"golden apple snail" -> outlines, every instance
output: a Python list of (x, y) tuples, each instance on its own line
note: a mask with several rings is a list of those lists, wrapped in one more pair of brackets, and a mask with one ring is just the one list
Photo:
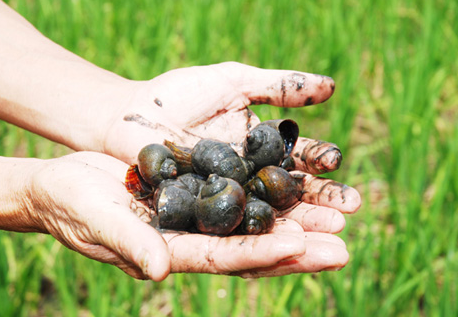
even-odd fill
[(166, 146), (159, 144), (150, 144), (141, 149), (138, 156), (138, 169), (140, 174), (146, 182), (153, 186), (159, 185), (163, 180), (177, 177), (177, 166), (173, 154)]
[(266, 202), (262, 200), (251, 194), (247, 195), (247, 200), (244, 217), (241, 223), (237, 229), (237, 232), (241, 234), (250, 234), (250, 235), (267, 233), (272, 230), (274, 226), (276, 217), (276, 213), (273, 207)]
[(251, 192), (261, 199), (264, 200), (277, 210), (283, 211), (295, 206), (299, 202), (302, 195), (302, 184), (303, 176), (289, 174), (289, 172), (280, 167), (272, 166), (267, 166), (258, 171), (255, 177), (247, 183), (244, 187), (247, 192)]
[(216, 174), (211, 174), (196, 200), (196, 221), (197, 229), (202, 232), (223, 235), (228, 235), (241, 223), (244, 213), (246, 202), (245, 192), (239, 183), (229, 178), (220, 177)]
[(157, 214), (159, 221), (159, 227), (166, 229), (185, 230), (194, 225), (194, 217), (196, 205), (195, 203), (196, 197), (190, 192), (188, 187), (178, 179), (170, 179), (164, 181), (160, 184), (155, 192), (153, 200), (153, 207)]
[(268, 125), (262, 125), (260, 124), (247, 134), (246, 138), (243, 145), (243, 156), (254, 163), (255, 169), (258, 170), (265, 166), (272, 165), (279, 166), (285, 155), (285, 148), (283, 139), (279, 132), (274, 128)]
[(231, 148), (229, 144), (219, 141), (211, 139), (202, 139), (194, 146), (191, 152), (185, 150), (176, 146), (172, 143), (168, 141), (164, 143), (172, 150), (175, 157), (180, 157), (179, 163), (183, 166), (188, 166), (190, 160), (194, 172), (200, 175), (207, 177), (211, 174), (217, 174), (220, 176), (230, 178), (236, 180), (239, 184), (244, 184), (248, 179), (255, 169), (253, 163), (240, 156)]
[(131, 165), (127, 171), (125, 184), (127, 189), (138, 200), (147, 199), (150, 207), (156, 211), (158, 228), (178, 230), (197, 230), (203, 233), (222, 235), (237, 234), (260, 234), (269, 232), (273, 228), (278, 211), (285, 211), (298, 204), (302, 193), (302, 180), (286, 171), (294, 168), (294, 161), (290, 155), (298, 137), (298, 126), (293, 120), (271, 120), (263, 122), (248, 133), (243, 145), (243, 156), (239, 155), (229, 144), (211, 139), (202, 139), (192, 149), (175, 145), (167, 140), (162, 144), (152, 144), (145, 146), (138, 155), (138, 164)]
[(141, 176), (138, 170), (138, 166), (139, 165), (135, 164), (130, 165), (126, 174), (125, 181), (125, 185), (129, 193), (131, 193), (134, 197), (134, 198), (139, 200), (149, 198), (153, 193), (151, 185), (146, 182)]

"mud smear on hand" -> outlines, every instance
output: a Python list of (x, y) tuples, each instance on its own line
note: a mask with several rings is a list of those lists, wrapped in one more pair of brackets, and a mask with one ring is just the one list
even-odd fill
[(313, 174), (319, 174), (333, 171), (339, 169), (342, 159), (342, 155), (340, 149), (335, 144), (318, 140), (304, 139), (299, 141), (294, 150), (295, 150), (293, 156), (298, 164), (298, 166), (302, 166), (301, 170)]
[[(134, 122), (144, 127), (154, 130), (159, 131), (167, 135), (167, 138), (171, 140), (183, 141), (186, 137), (178, 134), (164, 125), (157, 123), (152, 122), (139, 114), (128, 114), (124, 116), (123, 120), (127, 122)], [(198, 136), (186, 131), (182, 132), (189, 138), (194, 138)]]
[(154, 102), (157, 106), (162, 107), (162, 103), (157, 97), (154, 101)]

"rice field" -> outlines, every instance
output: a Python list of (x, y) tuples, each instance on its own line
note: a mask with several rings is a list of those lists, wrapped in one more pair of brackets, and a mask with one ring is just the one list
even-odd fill
[[(326, 176), (358, 188), (364, 202), (358, 213), (347, 217), (347, 227), (338, 235), (346, 241), (350, 256), (349, 264), (341, 271), (248, 280), (235, 277), (189, 274), (174, 274), (161, 283), (134, 280), (115, 267), (93, 261), (67, 249), (47, 235), (0, 232), (0, 316), (339, 316), (458, 316), (458, 22), (458, 2), (451, 0), (408, 0), (364, 1), (342, 0), (303, 1), (293, 0), (170, 1), (144, 0), (121, 1), (87, 0), (11, 0), (7, 2), (48, 37), (75, 53), (104, 68), (131, 79), (147, 80), (173, 68), (216, 63), (232, 60), (260, 67), (288, 69), (317, 73), (333, 77), (336, 83), (335, 95), (323, 105), (298, 109), (281, 109), (264, 105), (251, 107), (263, 119), (292, 117), (299, 122), (302, 136), (334, 142), (339, 145), (344, 157), (340, 170)], [(56, 157), (68, 153), (69, 149), (0, 121), (0, 154), (4, 156)]]

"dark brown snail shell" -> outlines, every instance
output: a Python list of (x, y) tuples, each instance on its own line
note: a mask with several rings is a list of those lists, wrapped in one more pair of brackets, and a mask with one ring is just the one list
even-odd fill
[(237, 229), (237, 233), (254, 235), (255, 234), (261, 234), (270, 232), (273, 228), (275, 223), (276, 217), (276, 211), (266, 202), (260, 199), (255, 196), (251, 194), (247, 196), (247, 200), (244, 217), (241, 223)]
[(191, 148), (179, 146), (170, 141), (166, 140), (165, 139), (164, 144), (164, 145), (171, 150), (174, 156), (175, 160), (176, 164), (177, 162), (178, 174), (181, 175), (194, 172), (192, 165), (191, 160), (191, 153), (192, 149)]
[(151, 185), (145, 182), (138, 170), (138, 164), (133, 164), (128, 167), (125, 179), (125, 185), (129, 193), (131, 193), (134, 197), (134, 198), (139, 200), (149, 198), (153, 193)]
[(203, 139), (194, 146), (191, 157), (193, 169), (200, 175), (207, 176), (211, 174), (217, 174), (220, 176), (233, 179), (242, 185), (246, 182), (253, 171), (253, 164), (241, 157), (226, 143), (210, 139)]
[(295, 169), (296, 167), (295, 161), (293, 157), (290, 155), (286, 157), (282, 160), (280, 167), (288, 171), (291, 171)]
[(138, 167), (140, 174), (146, 182), (154, 186), (159, 185), (163, 180), (177, 177), (177, 166), (172, 151), (164, 145), (158, 144), (150, 144), (141, 149), (138, 156)]
[(153, 208), (156, 212), (158, 217), (158, 223), (160, 228), (164, 229), (185, 230), (191, 227), (194, 223), (194, 218), (196, 206), (196, 197), (191, 193), (186, 185), (180, 181), (175, 179), (170, 179), (164, 181), (160, 184), (155, 192), (153, 199)]
[(256, 173), (256, 176), (245, 185), (245, 189), (249, 192), (251, 192), (261, 199), (264, 200), (277, 210), (284, 211), (294, 206), (299, 202), (302, 195), (302, 181), (303, 177), (292, 175), (281, 167), (271, 166), (266, 166)]
[(267, 125), (272, 127), (278, 131), (283, 139), (285, 146), (285, 157), (290, 155), (297, 141), (299, 134), (299, 128), (297, 124), (294, 120), (288, 119), (273, 119), (275, 120), (270, 120), (262, 122), (258, 125)]
[(279, 166), (285, 155), (285, 144), (283, 138), (278, 130), (269, 125), (260, 124), (249, 132), (246, 137), (243, 146), (243, 156), (254, 163), (256, 171), (265, 166), (272, 165)]
[(202, 188), (206, 183), (205, 178), (197, 174), (193, 173), (185, 173), (187, 174), (180, 175), (177, 179), (185, 185), (186, 185), (188, 189), (193, 195), (197, 197), (199, 194)]
[(179, 147), (168, 141), (165, 142), (166, 146), (171, 150), (178, 161), (180, 166), (188, 166), (190, 161), (194, 172), (202, 176), (207, 177), (211, 174), (217, 174), (220, 176), (233, 179), (242, 184), (244, 184), (252, 174), (254, 170), (254, 164), (244, 158), (239, 156), (229, 144), (219, 141), (211, 139), (202, 139), (194, 146), (190, 154), (186, 148)]
[(228, 235), (241, 223), (246, 205), (246, 198), (244, 190), (239, 183), (229, 178), (220, 177), (216, 174), (211, 174), (208, 178), (206, 184), (202, 189), (196, 201), (197, 206), (195, 216), (197, 229), (203, 233), (208, 233), (222, 235)]

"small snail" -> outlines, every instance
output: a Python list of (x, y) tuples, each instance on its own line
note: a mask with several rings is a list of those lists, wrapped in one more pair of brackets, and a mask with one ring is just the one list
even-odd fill
[(244, 217), (241, 223), (237, 229), (237, 232), (241, 234), (250, 234), (250, 235), (266, 233), (272, 230), (274, 226), (276, 218), (276, 214), (274, 209), (266, 202), (262, 200), (251, 194), (247, 195), (247, 200)]
[(189, 151), (184, 150), (176, 146), (171, 142), (168, 141), (164, 143), (173, 151), (173, 153), (176, 157), (180, 157), (180, 165), (184, 166), (188, 166), (190, 160), (194, 172), (205, 177), (209, 176), (211, 174), (217, 174), (220, 176), (233, 179), (243, 185), (253, 173), (254, 167), (253, 163), (241, 157), (226, 143), (211, 139), (202, 139), (194, 146), (189, 156)]
[(278, 130), (268, 125), (260, 124), (247, 134), (246, 138), (243, 145), (243, 156), (254, 163), (256, 171), (265, 166), (272, 165), (279, 166), (285, 155), (285, 147), (283, 139)]
[(131, 193), (134, 197), (134, 198), (139, 200), (148, 198), (153, 195), (153, 191), (151, 185), (146, 182), (139, 173), (137, 164), (130, 165), (126, 174), (125, 181), (125, 185), (129, 193)]
[(247, 183), (244, 187), (246, 191), (251, 192), (261, 199), (264, 200), (277, 210), (285, 211), (299, 203), (302, 193), (302, 182), (303, 176), (296, 175), (292, 175), (281, 167), (271, 166), (267, 166), (258, 171), (255, 177)]
[(185, 185), (186, 185), (188, 189), (193, 195), (197, 197), (199, 194), (203, 186), (204, 186), (206, 182), (204, 177), (194, 173), (185, 173), (187, 174), (179, 175), (177, 179)]
[(299, 128), (296, 122), (292, 120), (288, 119), (275, 119), (273, 120), (268, 120), (260, 123), (259, 125), (267, 125), (272, 127), (278, 131), (283, 139), (285, 147), (285, 157), (290, 155), (297, 141), (299, 134)]
[(163, 180), (177, 177), (177, 166), (172, 152), (166, 146), (159, 144), (150, 144), (141, 149), (138, 155), (138, 169), (140, 174), (146, 182), (153, 186), (159, 185)]
[(196, 201), (196, 211), (195, 216), (197, 229), (204, 233), (209, 233), (221, 235), (228, 235), (241, 223), (246, 205), (246, 198), (244, 190), (239, 183), (229, 178), (220, 177), (216, 174), (211, 174), (208, 178), (206, 184), (202, 189)]
[(153, 200), (153, 208), (157, 213), (159, 221), (159, 227), (165, 229), (185, 230), (191, 227), (194, 223), (194, 217), (196, 205), (196, 197), (191, 193), (186, 185), (179, 180), (175, 179), (170, 179), (164, 181), (160, 184), (155, 192)]

